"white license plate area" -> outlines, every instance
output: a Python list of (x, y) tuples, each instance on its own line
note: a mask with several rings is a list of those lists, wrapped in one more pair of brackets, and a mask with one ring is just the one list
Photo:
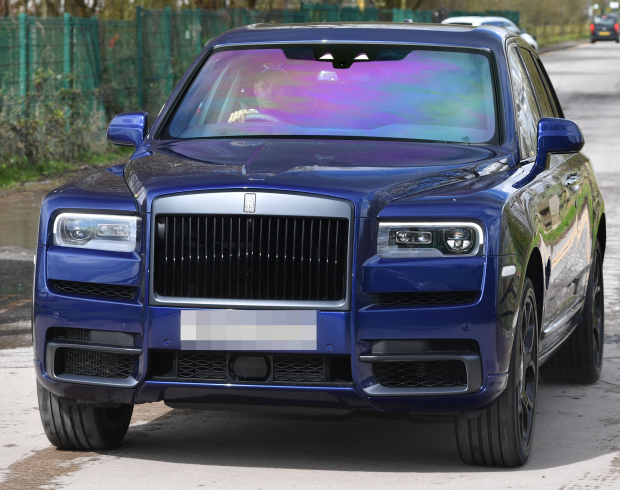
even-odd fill
[(317, 350), (317, 310), (182, 310), (180, 322), (181, 350), (251, 351)]

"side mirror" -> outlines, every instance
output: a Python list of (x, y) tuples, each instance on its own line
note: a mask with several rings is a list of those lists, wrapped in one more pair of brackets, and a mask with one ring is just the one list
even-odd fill
[(130, 113), (124, 113), (116, 115), (112, 120), (107, 131), (107, 137), (108, 141), (115, 145), (140, 147), (146, 135), (148, 128), (148, 112), (132, 112)]
[(537, 146), (537, 154), (535, 163), (529, 173), (512, 187), (520, 188), (532, 181), (539, 174), (545, 171), (547, 166), (547, 158), (549, 154), (556, 153), (577, 153), (583, 148), (585, 141), (582, 133), (578, 125), (571, 120), (558, 118), (541, 118), (538, 123)]
[(578, 125), (574, 122), (570, 120), (557, 118), (540, 118), (538, 125), (536, 166), (546, 168), (547, 156), (552, 153), (577, 153), (582, 149), (585, 143), (583, 135)]

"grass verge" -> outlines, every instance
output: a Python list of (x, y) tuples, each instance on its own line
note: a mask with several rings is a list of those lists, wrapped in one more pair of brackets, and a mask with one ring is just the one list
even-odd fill
[(0, 189), (7, 189), (19, 184), (27, 182), (34, 182), (48, 179), (57, 175), (70, 173), (92, 167), (95, 169), (102, 166), (109, 166), (120, 163), (126, 162), (135, 149), (128, 147), (112, 147), (110, 150), (99, 154), (86, 154), (76, 161), (44, 161), (34, 165), (30, 164), (24, 159), (18, 158), (7, 161), (0, 162)]

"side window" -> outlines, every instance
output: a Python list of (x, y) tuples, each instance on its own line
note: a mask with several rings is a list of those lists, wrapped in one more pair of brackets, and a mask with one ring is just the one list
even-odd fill
[(512, 90), (513, 100), (516, 116), (516, 124), (519, 138), (520, 154), (521, 160), (535, 157), (537, 149), (536, 139), (537, 135), (537, 124), (540, 116), (534, 94), (520, 57), (515, 46), (508, 51), (508, 60), (512, 83)]
[(544, 82), (543, 81), (531, 55), (529, 51), (522, 48), (519, 48), (532, 82), (539, 101), (542, 114), (543, 117), (555, 117), (555, 114), (551, 105)]
[(557, 96), (549, 77), (540, 59), (532, 54), (532, 58), (534, 59), (542, 77), (546, 84), (546, 86), (556, 113), (558, 118), (563, 118), (565, 117)]

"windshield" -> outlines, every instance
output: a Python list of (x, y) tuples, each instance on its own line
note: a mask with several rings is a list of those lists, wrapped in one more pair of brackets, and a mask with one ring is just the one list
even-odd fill
[(420, 49), (386, 49), (360, 45), (348, 47), (346, 52), (337, 53), (338, 47), (295, 49), (239, 49), (218, 51), (211, 55), (183, 97), (166, 129), (170, 138), (200, 138), (257, 136), (390, 138), (465, 143), (487, 143), (493, 140), (496, 130), (495, 102), (489, 57), (485, 52)]
[(593, 20), (594, 25), (600, 25), (604, 26), (613, 27), (616, 22), (616, 18), (607, 16), (595, 16)]

